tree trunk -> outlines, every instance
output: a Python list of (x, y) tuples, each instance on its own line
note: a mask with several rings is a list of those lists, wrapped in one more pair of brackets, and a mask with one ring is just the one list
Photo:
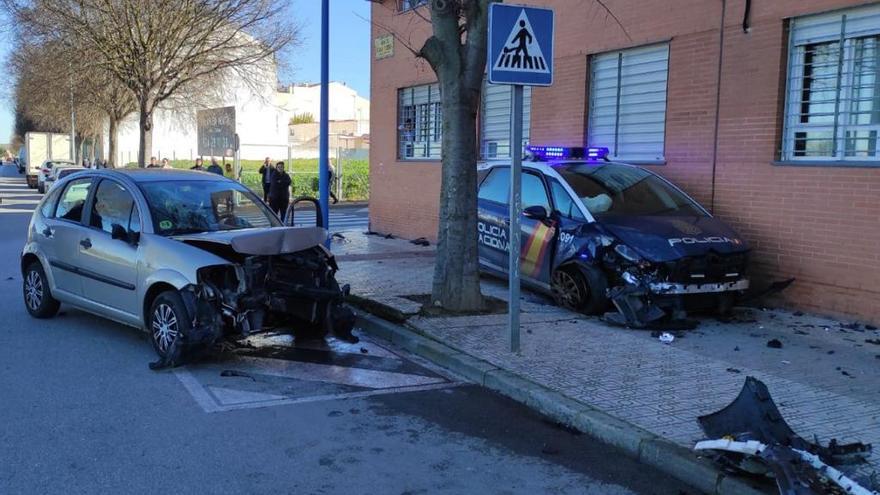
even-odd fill
[(438, 77), (441, 83), (443, 120), (442, 159), (442, 174), (437, 255), (433, 280), (432, 302), (450, 311), (476, 311), (482, 309), (483, 302), (480, 290), (478, 261), (477, 226), (476, 114), (479, 89), (466, 88), (463, 80), (455, 73)]
[(152, 153), (152, 126), (153, 122), (152, 115), (152, 106), (147, 100), (142, 100), (139, 105), (139, 139), (138, 162), (138, 166), (142, 168), (146, 166), (147, 161)]
[(116, 168), (117, 164), (117, 149), (118, 143), (117, 139), (118, 129), (118, 120), (113, 116), (111, 116), (109, 124), (108, 141), (109, 146), (107, 159), (109, 167)]

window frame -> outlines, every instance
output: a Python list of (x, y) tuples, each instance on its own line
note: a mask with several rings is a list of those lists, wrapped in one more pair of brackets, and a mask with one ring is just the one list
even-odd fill
[[(86, 227), (88, 226), (86, 222), (84, 222), (88, 217), (88, 212), (94, 191), (93, 187), (99, 182), (98, 178), (94, 176), (88, 176), (80, 178), (72, 179), (65, 185), (62, 192), (59, 196), (52, 210), (52, 219)], [(60, 201), (75, 183), (81, 182), (82, 181), (89, 181), (89, 188), (84, 199), (83, 208), (79, 220), (75, 220), (77, 221), (57, 216), (57, 209), (60, 205)]]
[[(798, 20), (807, 22), (802, 28), (806, 33), (811, 27), (810, 21), (828, 14), (818, 14), (795, 17), (788, 21), (787, 29), (788, 41), (786, 51), (785, 91), (783, 104), (781, 141), (777, 149), (777, 158), (772, 164), (787, 166), (812, 166), (846, 168), (851, 167), (880, 167), (880, 124), (850, 124), (854, 99), (853, 81), (861, 75), (855, 72), (860, 61), (855, 58), (858, 41), (875, 38), (874, 55), (875, 64), (874, 79), (875, 87), (880, 84), (880, 27), (860, 31), (848, 32), (847, 19), (848, 14), (854, 14), (855, 23), (864, 22), (864, 8), (857, 7), (837, 11), (835, 25), (839, 33), (836, 37), (822, 36), (806, 36), (798, 31)], [(836, 43), (837, 54), (836, 82), (831, 89), (835, 93), (833, 123), (813, 124), (801, 122), (804, 106), (810, 104), (810, 100), (804, 100), (806, 63), (809, 47)], [(799, 157), (795, 139), (799, 133), (822, 132), (831, 132), (831, 152), (827, 155), (810, 154), (807, 150)], [(878, 133), (874, 143), (874, 156), (847, 155), (848, 133), (865, 131)], [(867, 13), (867, 17), (877, 17), (878, 13)]]
[[(440, 98), (440, 87), (438, 82), (403, 87), (397, 88), (397, 106), (396, 157), (398, 162), (418, 162), (422, 161), (439, 162), (442, 158), (442, 102)], [(426, 88), (427, 94), (427, 101), (415, 102), (415, 92), (420, 88)], [(412, 129), (405, 128), (404, 124), (408, 119), (412, 119)], [(412, 136), (410, 140), (403, 140), (404, 135), (407, 131)], [(431, 156), (435, 151), (437, 156)], [(433, 98), (436, 93), (436, 99)]]
[[(512, 156), (512, 134), (513, 128), (511, 114), (513, 102), (513, 87), (509, 85), (492, 85), (485, 76), (483, 81), (479, 112), (478, 134), (479, 160), (485, 162), (510, 160)], [(487, 117), (487, 97), (489, 93), (488, 86), (496, 86), (507, 88), (507, 91), (500, 90), (495, 94), (506, 93), (506, 105), (508, 109), (508, 123), (505, 136), (498, 138), (487, 138), (487, 125), (489, 121)], [(531, 137), (531, 117), (532, 87), (526, 85), (523, 92), (523, 111), (522, 146), (524, 150)]]
[[(480, 191), (485, 183), (496, 171), (505, 170), (508, 178), (510, 177), (511, 167), (506, 165), (500, 165), (491, 167), (485, 177), (479, 182), (477, 194), (477, 201), (487, 201), (500, 206), (509, 207), (510, 203), (510, 192), (509, 181), (505, 189), (506, 195), (504, 202), (499, 202), (493, 199), (483, 198), (480, 197)], [(538, 180), (542, 187), (547, 201), (548, 209), (555, 209), (555, 205), (548, 187), (548, 182), (549, 178), (541, 171), (523, 167), (522, 172), (523, 176), (529, 175), (533, 176)], [(524, 209), (532, 205), (527, 205), (523, 200), (522, 207)], [(523, 182), (525, 181), (521, 181), (521, 189)]]
[[(108, 232), (102, 228), (91, 225), (92, 215), (92, 211), (100, 186), (106, 182), (113, 183), (129, 194), (132, 201), (132, 207), (138, 211), (139, 228), (138, 233), (143, 232), (143, 219), (141, 209), (138, 204), (138, 200), (132, 190), (120, 181), (110, 178), (99, 178), (93, 191), (90, 191), (90, 200), (87, 202), (88, 212), (87, 222), (82, 225), (88, 228), (111, 236), (113, 232)], [(127, 232), (134, 233), (131, 229), (131, 210), (128, 215), (128, 222), (125, 226)]]
[[(669, 75), (671, 51), (671, 44), (669, 38), (655, 42), (608, 51), (589, 54), (588, 61), (587, 116), (586, 115), (587, 130), (586, 135), (589, 146), (599, 146), (608, 147), (610, 159), (638, 165), (665, 165), (667, 161), (666, 152), (669, 94)], [(623, 59), (628, 52), (633, 53), (644, 49), (659, 48), (665, 47), (665, 83), (663, 91), (664, 98), (663, 105), (662, 142), (659, 157), (654, 159), (632, 158), (626, 153), (620, 153), (619, 147), (621, 104), (623, 94), (622, 87), (624, 63)], [(614, 87), (616, 91), (614, 117), (615, 124), (614, 141), (609, 143), (599, 142), (592, 142), (594, 129), (593, 114), (594, 94), (596, 80), (594, 69), (597, 57), (617, 55), (617, 67), (616, 71), (617, 81)]]
[(400, 14), (428, 5), (429, 0), (397, 0), (397, 13)]

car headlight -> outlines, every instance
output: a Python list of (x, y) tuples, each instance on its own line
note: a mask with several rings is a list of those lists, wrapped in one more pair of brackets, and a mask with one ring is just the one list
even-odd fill
[(636, 251), (625, 244), (617, 244), (614, 249), (616, 253), (625, 259), (631, 262), (636, 263), (642, 260), (642, 258)]

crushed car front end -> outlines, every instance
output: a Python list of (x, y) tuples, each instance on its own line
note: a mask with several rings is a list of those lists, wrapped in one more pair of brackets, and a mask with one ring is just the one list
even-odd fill
[(351, 333), (354, 322), (353, 312), (344, 304), (349, 288), (338, 284), (335, 277), (338, 268), (334, 256), (322, 244), (327, 234), (323, 228), (280, 227), (271, 229), (257, 229), (178, 236), (173, 239), (228, 261), (223, 264), (210, 264), (196, 269), (197, 283), (189, 285), (182, 292), (193, 322), (191, 335), (183, 336), (182, 345), (203, 347), (225, 336), (243, 337), (266, 328), (287, 327), (302, 338), (319, 338), (332, 331), (339, 339), (355, 340)]
[(560, 243), (559, 261), (579, 263), (601, 273), (605, 280), (606, 296), (619, 312), (605, 315), (609, 321), (631, 327), (642, 328), (676, 321), (681, 325), (688, 311), (714, 309), (726, 313), (749, 287), (747, 275), (749, 247), (736, 231), (712, 215), (678, 188), (655, 173), (627, 164), (595, 160), (554, 165), (552, 170), (570, 186), (572, 195), (578, 199), (588, 220), (563, 237), (572, 241), (570, 246)]

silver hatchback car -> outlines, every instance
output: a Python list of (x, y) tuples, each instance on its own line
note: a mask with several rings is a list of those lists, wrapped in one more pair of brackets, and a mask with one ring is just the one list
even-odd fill
[(338, 265), (323, 244), (328, 234), (322, 227), (286, 227), (250, 190), (235, 181), (206, 172), (151, 169), (84, 171), (61, 180), (38, 206), (33, 215), (21, 259), (24, 302), (28, 312), (37, 319), (55, 316), (61, 302), (118, 322), (146, 330), (160, 359), (152, 367), (174, 366), (193, 350), (204, 348), (226, 335), (241, 336), (269, 327), (290, 328), (309, 337), (322, 337), (331, 329), (339, 337), (352, 341), (353, 314), (344, 302), (349, 287), (340, 288), (334, 277)]

